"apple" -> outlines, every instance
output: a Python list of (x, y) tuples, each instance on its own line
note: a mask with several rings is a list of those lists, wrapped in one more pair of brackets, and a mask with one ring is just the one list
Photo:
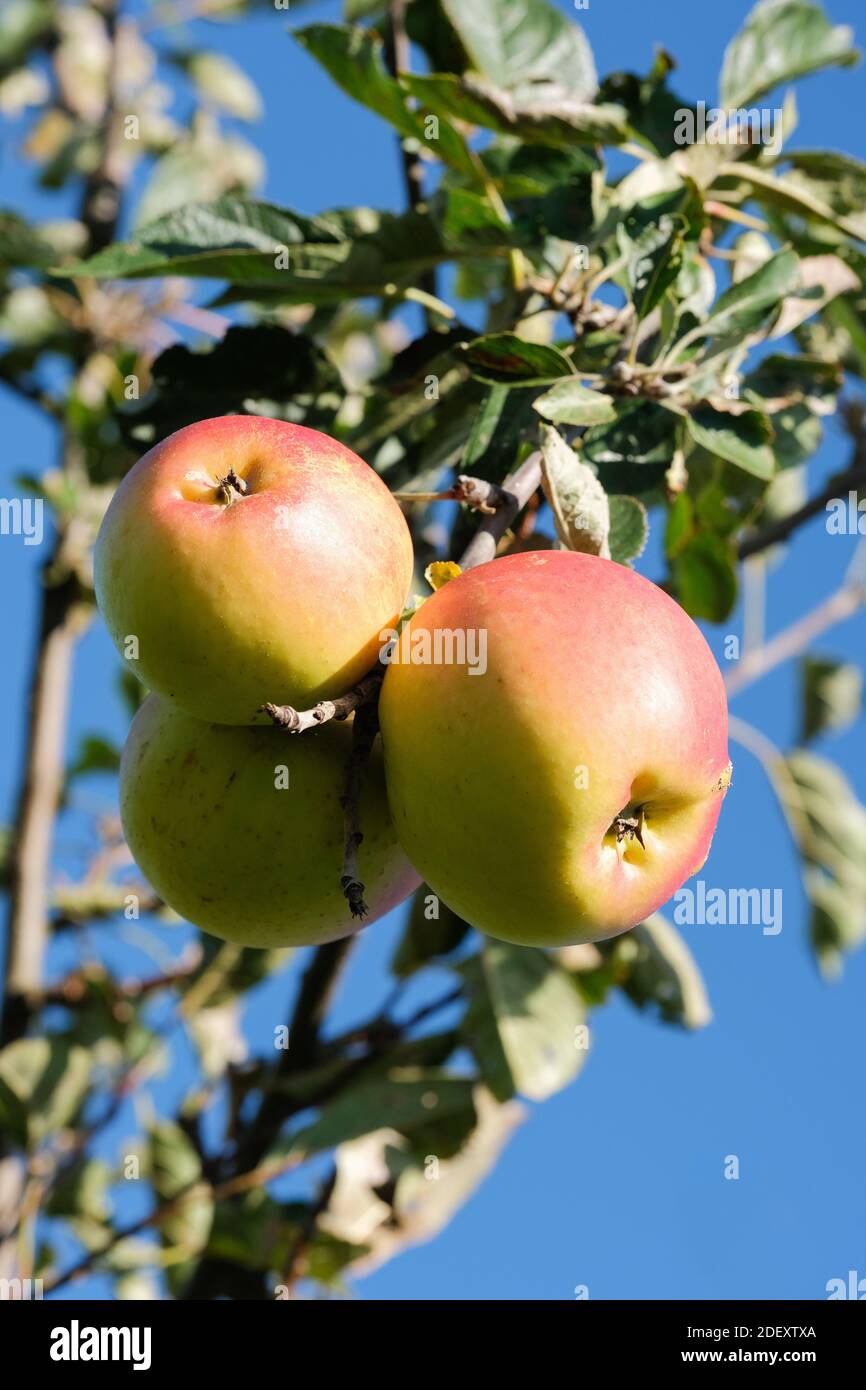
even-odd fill
[(375, 472), (342, 444), (317, 431), (276, 420), (249, 416), (225, 416), (190, 425), (170, 436), (142, 458), (121, 482), (104, 518), (95, 549), (95, 586), (99, 607), (115, 644), (144, 684), (199, 718), (231, 725), (267, 721), (256, 712), (266, 702), (306, 707), (345, 692), (376, 662), (380, 630), (392, 626), (402, 609), (411, 580), (413, 557), (410, 533), (399, 507)]
[[(131, 852), (151, 886), (175, 911), (211, 935), (246, 946), (265, 947), (321, 944), (350, 934), (363, 923), (353, 918), (340, 886), (344, 831), (341, 803), (351, 742), (351, 724), (331, 723), (297, 737), (274, 728), (232, 727), (195, 720), (157, 696), (149, 696), (136, 714), (122, 756), (120, 780), (121, 819)], [(359, 825), (364, 837), (357, 854), (371, 923), (401, 902), (420, 882), (397, 843), (386, 799), (381, 750), (378, 740), (364, 774), (359, 806)]]
[[(699, 629), (671, 598), (637, 573), (611, 561), (576, 552), (538, 551), (496, 559), (449, 581), (418, 609), (393, 654), (379, 703), (389, 799), (400, 842), (421, 875), (448, 906), (485, 933), (516, 944), (554, 946), (599, 940), (623, 932), (646, 918), (704, 863), (729, 781), (726, 698), (719, 670)], [(478, 656), (486, 639), (486, 662), (448, 663), (460, 649), (455, 634)]]

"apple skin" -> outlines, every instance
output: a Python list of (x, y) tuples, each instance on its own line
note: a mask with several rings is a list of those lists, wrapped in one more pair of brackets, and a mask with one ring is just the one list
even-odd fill
[[(232, 727), (198, 721), (151, 695), (136, 714), (123, 752), (120, 777), (120, 810), (126, 839), (139, 868), (162, 899), (193, 924), (223, 940), (256, 947), (317, 945), (344, 937), (384, 915), (414, 891), (420, 881), (397, 843), (386, 799), (380, 741), (365, 770), (359, 807), (359, 822), (364, 838), (357, 855), (369, 916), (354, 920), (341, 890), (343, 815), (341, 804), (351, 740), (351, 725), (333, 723), (295, 737), (273, 728)], [(278, 791), (274, 780), (280, 767), (288, 767), (288, 788)]]
[[(306, 427), (252, 416), (224, 416), (182, 428), (147, 453), (122, 480), (104, 518), (94, 553), (95, 585), (99, 607), (116, 646), (145, 685), (199, 718), (227, 724), (266, 723), (257, 712), (266, 701), (304, 708), (344, 692), (372, 667), (379, 651), (379, 631), (393, 625), (403, 606), (412, 577), (413, 557), (410, 533), (398, 505), (373, 470), (339, 442)], [(247, 484), (247, 493), (226, 503), (217, 483), (232, 470)], [(129, 660), (125, 647), (130, 634), (138, 639), (138, 657)]]
[[(472, 676), (465, 665), (390, 664), (379, 702), (389, 799), (398, 835), (407, 854), (433, 891), (468, 922), (494, 937), (516, 944), (554, 946), (599, 940), (625, 931), (648, 917), (705, 861), (730, 776), (725, 692), (718, 668), (701, 632), (677, 604), (645, 578), (611, 561), (576, 553), (539, 551), (496, 559), (453, 579), (426, 601), (411, 620), (410, 637), (420, 629), (487, 629), (487, 673)], [(615, 816), (645, 805), (644, 847), (610, 831)], [(579, 789), (584, 767), (590, 784)]]

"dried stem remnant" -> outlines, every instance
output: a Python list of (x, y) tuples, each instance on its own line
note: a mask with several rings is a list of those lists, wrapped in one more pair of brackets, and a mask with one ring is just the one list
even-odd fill
[(379, 664), (363, 677), (352, 690), (334, 700), (322, 701), (310, 710), (300, 711), (291, 706), (268, 703), (262, 706), (260, 711), (269, 715), (274, 724), (292, 733), (300, 733), (332, 720), (344, 720), (356, 710), (365, 705), (376, 702), (385, 673), (385, 667)]

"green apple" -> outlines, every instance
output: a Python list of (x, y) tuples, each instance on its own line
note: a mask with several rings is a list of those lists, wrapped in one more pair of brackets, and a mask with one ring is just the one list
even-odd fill
[[(671, 598), (632, 570), (602, 558), (567, 552), (538, 551), (493, 560), (450, 581), (423, 604), (395, 649), (383, 686), (380, 711), (389, 798), (399, 838), (414, 866), (446, 904), (484, 932), (512, 943), (551, 946), (598, 940), (629, 929), (657, 909), (705, 861), (729, 779), (726, 697), (717, 664), (696, 625)], [(460, 663), (459, 636), (474, 660)]]
[[(198, 721), (153, 695), (142, 704), (131, 727), (121, 763), (120, 808), (126, 838), (138, 866), (160, 897), (183, 917), (214, 936), (247, 946), (266, 947), (320, 944), (346, 936), (363, 924), (353, 918), (340, 886), (343, 843), (342, 797), (351, 742), (351, 725), (331, 723), (297, 737), (273, 728), (232, 727)], [(359, 824), (364, 837), (357, 854), (371, 922), (391, 910), (415, 889), (419, 881), (396, 841), (385, 792), (380, 742), (365, 771), (359, 809)]]
[(401, 511), (378, 476), (350, 450), (322, 433), (283, 421), (247, 416), (227, 416), (196, 423), (170, 436), (141, 459), (120, 484), (103, 521), (95, 549), (95, 586), (99, 607), (116, 646), (145, 685), (198, 718), (229, 724), (267, 722), (257, 711), (266, 701), (304, 707), (345, 692), (376, 662), (380, 634), (402, 610), (411, 580), (413, 560), (410, 534)]

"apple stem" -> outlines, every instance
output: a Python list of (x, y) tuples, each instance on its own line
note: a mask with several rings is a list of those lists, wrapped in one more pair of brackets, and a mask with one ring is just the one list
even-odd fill
[(418, 492), (408, 491), (392, 493), (395, 500), (404, 503), (430, 502), (448, 500), (456, 500), (488, 516), (495, 516), (498, 509), (510, 505), (513, 501), (513, 496), (498, 484), (468, 475), (460, 475), (451, 488), (438, 492)]
[(353, 724), (352, 748), (347, 769), (346, 788), (340, 802), (344, 815), (344, 841), (343, 870), (340, 882), (353, 918), (363, 919), (369, 911), (363, 897), (364, 885), (359, 879), (358, 850), (364, 838), (359, 826), (359, 805), (363, 773), (379, 729), (377, 705), (367, 704), (358, 710)]
[[(368, 910), (363, 898), (364, 886), (359, 877), (357, 852), (363, 838), (358, 819), (358, 805), (362, 773), (378, 732), (378, 699), (387, 668), (381, 661), (345, 694), (333, 700), (322, 701), (309, 710), (300, 711), (291, 706), (267, 702), (258, 711), (267, 714), (275, 725), (291, 733), (301, 733), (333, 720), (344, 720), (354, 712), (353, 739), (345, 791), (341, 801), (344, 814), (344, 849), (341, 887), (353, 918), (363, 918)], [(541, 482), (541, 452), (536, 450), (499, 486), (462, 475), (448, 494), (487, 514), (458, 562), (464, 571), (493, 559), (502, 536), (537, 491)], [(233, 469), (221, 484), (230, 485)]]

